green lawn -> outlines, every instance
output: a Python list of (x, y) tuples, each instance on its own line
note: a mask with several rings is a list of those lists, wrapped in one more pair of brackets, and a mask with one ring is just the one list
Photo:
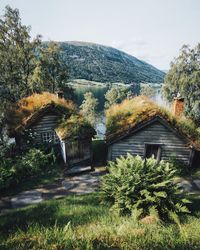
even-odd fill
[(22, 250), (33, 249), (109, 249), (128, 249), (132, 250), (139, 249), (158, 249), (162, 250), (169, 249), (200, 249), (200, 196), (192, 196), (193, 204), (191, 205), (192, 215), (183, 217), (181, 225), (157, 223), (144, 224), (140, 222), (136, 222), (133, 217), (120, 217), (111, 211), (108, 204), (102, 202), (100, 194), (96, 193), (95, 194), (76, 196), (69, 196), (61, 200), (55, 200), (44, 202), (40, 204), (17, 210), (10, 211), (10, 213), (0, 217), (0, 249), (18, 249)]

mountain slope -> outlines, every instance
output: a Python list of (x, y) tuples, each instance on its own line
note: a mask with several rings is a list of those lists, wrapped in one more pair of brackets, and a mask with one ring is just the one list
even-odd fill
[(70, 79), (83, 79), (95, 81), (100, 82), (122, 82), (126, 83), (135, 82), (143, 82), (162, 83), (165, 73), (157, 69), (151, 65), (144, 62), (128, 54), (113, 48), (101, 45), (91, 43), (79, 42), (59, 42), (63, 50), (63, 56), (70, 70)]

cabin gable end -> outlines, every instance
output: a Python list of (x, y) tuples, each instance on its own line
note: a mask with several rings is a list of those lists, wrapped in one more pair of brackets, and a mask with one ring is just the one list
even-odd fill
[(191, 149), (189, 146), (186, 138), (180, 134), (162, 119), (158, 117), (155, 119), (129, 134), (128, 134), (116, 141), (109, 145), (109, 160), (114, 160), (121, 155), (124, 156), (128, 153), (141, 156), (144, 159), (148, 152), (149, 156), (149, 151), (156, 152), (156, 158), (158, 155), (159, 160), (169, 160), (173, 158), (185, 165), (190, 165)]

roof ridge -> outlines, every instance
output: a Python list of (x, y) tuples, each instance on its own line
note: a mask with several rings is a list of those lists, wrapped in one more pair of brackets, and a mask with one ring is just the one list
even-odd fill
[(149, 119), (144, 120), (135, 124), (132, 127), (129, 123), (126, 129), (122, 131), (108, 135), (106, 135), (106, 142), (109, 144), (111, 144), (117, 141), (137, 132), (143, 128), (151, 124), (157, 120), (158, 121), (160, 120), (163, 125), (166, 126), (167, 124), (168, 129), (173, 130), (177, 135), (183, 139), (187, 140), (187, 141), (191, 146), (197, 148), (195, 149), (200, 149), (200, 144), (196, 143), (187, 135), (183, 132), (178, 129), (178, 126), (171, 125), (173, 124), (165, 118), (165, 115), (163, 115), (160, 113), (161, 114), (156, 114), (153, 116), (149, 117)]

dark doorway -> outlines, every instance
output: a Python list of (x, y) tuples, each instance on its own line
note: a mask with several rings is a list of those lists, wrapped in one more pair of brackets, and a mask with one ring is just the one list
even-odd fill
[(145, 158), (149, 158), (153, 157), (159, 161), (160, 161), (161, 153), (161, 146), (157, 144), (146, 144), (145, 147)]
[(194, 158), (193, 156), (191, 167), (194, 168), (199, 168), (200, 166), (200, 151), (194, 151)]

